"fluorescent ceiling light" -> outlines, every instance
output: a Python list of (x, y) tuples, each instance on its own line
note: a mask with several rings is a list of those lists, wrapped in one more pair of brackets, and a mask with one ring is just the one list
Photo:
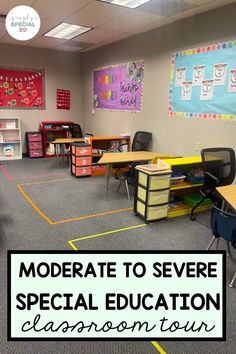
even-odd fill
[(100, 1), (106, 2), (108, 3), (122, 6), (134, 9), (135, 8), (144, 4), (152, 0), (97, 0)]
[(91, 28), (82, 26), (69, 24), (65, 23), (62, 23), (43, 35), (45, 36), (57, 38), (68, 39), (68, 40), (71, 39), (88, 31), (92, 29)]

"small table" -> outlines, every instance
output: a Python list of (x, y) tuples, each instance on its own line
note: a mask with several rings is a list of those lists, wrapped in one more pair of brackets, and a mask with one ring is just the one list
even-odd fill
[[(231, 185), (224, 186), (220, 187), (215, 188), (222, 197), (224, 201), (224, 203), (229, 204), (236, 212), (236, 184), (233, 184)], [(224, 206), (223, 207), (224, 209)]]
[(79, 142), (83, 142), (85, 141), (84, 138), (59, 138), (61, 139), (57, 139), (51, 142), (53, 144), (55, 144), (56, 150), (57, 164), (57, 168), (58, 166), (58, 161), (60, 153), (61, 145), (70, 144), (70, 143)]
[(130, 163), (138, 161), (150, 161), (154, 159), (156, 157), (162, 159), (167, 159), (171, 157), (171, 156), (167, 154), (163, 154), (155, 152), (149, 151), (130, 151), (132, 152), (112, 153), (104, 153), (102, 157), (99, 159), (98, 163), (101, 164), (105, 164), (106, 166), (106, 177), (107, 197), (108, 200), (108, 194), (109, 182), (111, 166), (114, 164), (119, 163)]

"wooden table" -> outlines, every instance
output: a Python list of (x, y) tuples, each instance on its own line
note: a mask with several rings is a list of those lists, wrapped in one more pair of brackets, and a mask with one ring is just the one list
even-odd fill
[(77, 142), (83, 142), (85, 141), (84, 138), (59, 138), (61, 139), (57, 139), (51, 142), (53, 144), (55, 144), (56, 150), (57, 166), (58, 168), (58, 161), (60, 153), (61, 147), (61, 145), (69, 144)]
[(236, 184), (226, 186), (218, 187), (216, 189), (222, 197), (225, 203), (228, 204), (236, 211)]
[(106, 175), (107, 197), (108, 200), (108, 194), (109, 182), (111, 166), (114, 164), (119, 163), (130, 163), (140, 161), (149, 161), (153, 160), (153, 158), (157, 157), (161, 159), (167, 159), (171, 157), (170, 155), (166, 154), (162, 154), (157, 152), (147, 151), (130, 151), (132, 152), (114, 153), (104, 153), (103, 156), (99, 159), (98, 163), (101, 164), (105, 164), (106, 166)]

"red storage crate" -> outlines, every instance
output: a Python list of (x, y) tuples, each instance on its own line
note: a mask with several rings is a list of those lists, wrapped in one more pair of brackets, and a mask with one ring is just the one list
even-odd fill
[(91, 157), (92, 152), (91, 145), (86, 143), (79, 142), (77, 143), (72, 143), (71, 146), (71, 174), (77, 177), (90, 176), (91, 176), (92, 170), (92, 155)]
[(38, 149), (42, 149), (42, 142), (29, 142), (28, 145), (30, 150), (33, 149), (33, 150)]
[(40, 133), (27, 133), (27, 138), (28, 142), (33, 142), (42, 141), (42, 134)]
[(92, 163), (92, 158), (91, 156), (79, 157), (78, 157), (74, 155), (72, 155), (72, 164), (73, 164), (78, 167), (79, 166), (90, 166)]
[(43, 156), (43, 152), (42, 149), (40, 150), (29, 150), (29, 156), (30, 158), (41, 157)]
[(41, 132), (37, 131), (32, 131), (30, 132), (26, 132), (27, 150), (28, 155), (30, 158), (34, 158), (43, 157), (43, 145), (42, 136)]
[(72, 165), (72, 174), (76, 176), (77, 177), (87, 176), (91, 176), (91, 166), (79, 167), (74, 166), (76, 165)]
[(91, 145), (83, 143), (79, 144), (81, 143), (75, 143), (73, 144), (72, 145), (72, 154), (76, 156), (88, 156), (92, 154), (92, 150)]

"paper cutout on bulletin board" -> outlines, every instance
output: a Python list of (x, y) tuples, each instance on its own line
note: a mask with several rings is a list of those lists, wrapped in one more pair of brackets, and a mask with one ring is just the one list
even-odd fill
[(184, 100), (191, 100), (192, 96), (192, 81), (185, 81), (184, 83), (183, 81), (182, 88), (181, 99)]
[(232, 69), (230, 72), (230, 74), (228, 86), (228, 92), (236, 92), (236, 69)]
[(144, 61), (135, 61), (130, 63), (113, 66), (100, 69), (94, 70), (93, 75), (93, 95), (94, 99), (93, 104), (93, 109), (102, 109), (122, 111), (127, 111), (140, 112), (142, 107), (142, 92), (143, 88), (144, 66)]
[(205, 66), (203, 65), (196, 65), (198, 66), (194, 66), (193, 71), (193, 86), (201, 86), (202, 84), (202, 80), (203, 82), (204, 76)]
[(219, 64), (215, 64), (214, 67), (213, 74), (213, 78), (214, 86), (225, 85), (226, 76), (227, 70), (227, 64), (223, 64), (221, 63)]
[[(191, 49), (172, 54), (171, 65), (169, 103), (168, 112), (170, 116), (205, 118), (214, 118), (228, 120), (236, 120), (236, 40), (199, 48)], [(192, 83), (190, 88), (189, 83)]]
[(57, 93), (56, 91), (57, 97), (57, 109), (71, 110), (70, 109), (70, 90), (61, 89), (57, 89)]
[(45, 109), (44, 86), (44, 70), (31, 71), (6, 69), (0, 68), (0, 109)]

